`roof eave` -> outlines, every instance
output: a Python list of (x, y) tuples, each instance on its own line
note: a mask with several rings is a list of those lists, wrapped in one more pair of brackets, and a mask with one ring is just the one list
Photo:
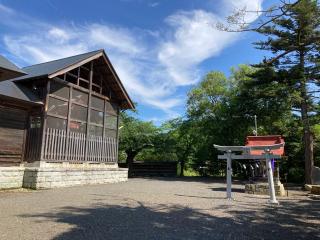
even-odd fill
[(1, 71), (3, 75), (0, 76), (0, 81), (10, 80), (11, 79), (19, 77), (26, 75), (28, 74), (22, 71), (17, 71), (10, 69), (4, 68), (0, 66), (0, 73)]
[(28, 77), (30, 78), (18, 79), (12, 79), (13, 82), (18, 82), (20, 83), (26, 81), (37, 79), (44, 78), (48, 78), (48, 75), (46, 74), (43, 75), (35, 76)]
[(40, 106), (44, 105), (43, 102), (39, 101), (31, 101), (25, 100), (18, 98), (13, 97), (1, 94), (0, 95), (0, 99), (10, 100), (10, 101), (24, 104), (34, 106)]

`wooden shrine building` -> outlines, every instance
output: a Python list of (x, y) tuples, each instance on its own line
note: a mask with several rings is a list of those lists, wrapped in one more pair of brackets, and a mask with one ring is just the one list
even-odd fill
[[(118, 137), (119, 111), (125, 109), (133, 109), (134, 105), (127, 93), (104, 50), (100, 50), (30, 66), (5, 74), (5, 78), (0, 79), (0, 166), (36, 166), (30, 163), (100, 163), (117, 164), (118, 152)], [(0, 78), (2, 68), (0, 64)], [(12, 72), (18, 72), (18, 76)]]

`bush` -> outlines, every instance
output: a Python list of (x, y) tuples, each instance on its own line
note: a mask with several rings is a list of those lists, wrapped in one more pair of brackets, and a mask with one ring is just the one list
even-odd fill
[(300, 168), (290, 168), (288, 174), (288, 182), (301, 183), (305, 182), (304, 181), (304, 170)]

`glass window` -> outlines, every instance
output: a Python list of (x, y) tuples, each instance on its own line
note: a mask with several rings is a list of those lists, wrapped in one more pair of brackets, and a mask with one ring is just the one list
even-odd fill
[(106, 102), (106, 111), (112, 114), (117, 115), (117, 105), (109, 102)]
[(98, 111), (91, 109), (91, 114), (90, 119), (91, 117), (91, 122), (96, 124), (103, 125), (103, 112)]
[(74, 104), (72, 104), (71, 109), (71, 118), (77, 120), (83, 121), (87, 121), (87, 108), (85, 107)]
[(58, 96), (61, 97), (68, 99), (69, 99), (69, 87), (67, 86), (54, 81), (51, 81), (50, 84), (50, 94), (53, 94)]
[(102, 111), (104, 111), (104, 100), (95, 96), (92, 96), (91, 102), (91, 106)]
[(110, 97), (110, 89), (108, 88), (104, 85), (103, 84), (102, 91), (102, 95)]
[(86, 125), (88, 124), (84, 123), (75, 121), (70, 121), (69, 127), (70, 129), (70, 131), (74, 132), (81, 133), (85, 134), (86, 132)]
[(31, 116), (30, 119), (30, 128), (40, 128), (41, 126), (41, 117), (39, 116)]
[(50, 116), (47, 116), (47, 128), (51, 128), (63, 130), (66, 130), (67, 121), (63, 119), (58, 118)]
[(65, 117), (67, 117), (68, 111), (68, 102), (66, 101), (61, 100), (53, 98), (54, 97), (49, 97), (48, 109), (48, 113)]
[(89, 134), (95, 136), (102, 136), (103, 134), (103, 127), (96, 126), (92, 125), (90, 125), (89, 130)]
[(74, 89), (73, 88), (72, 95), (72, 101), (82, 104), (87, 105), (88, 103), (88, 94), (84, 92)]
[(101, 80), (101, 75), (95, 74), (93, 74), (93, 78), (92, 81), (93, 83), (98, 85), (101, 86), (102, 80), (101, 82), (102, 78)]
[(92, 85), (92, 91), (97, 92), (95, 93), (100, 93), (100, 89), (102, 88), (94, 85)]
[(69, 73), (71, 73), (73, 75), (78, 76), (78, 74), (79, 68), (76, 68), (69, 71)]
[(116, 130), (108, 129), (106, 127), (105, 132), (105, 137), (114, 138), (118, 137), (117, 136), (117, 131)]
[(89, 80), (90, 78), (90, 71), (89, 70), (82, 67), (80, 67), (80, 77), (84, 79)]
[(77, 76), (72, 75), (68, 73), (66, 73), (66, 81), (71, 82), (69, 83), (77, 84)]
[(105, 119), (106, 117), (105, 127), (111, 129), (117, 129), (117, 116), (113, 116), (113, 115), (106, 114)]
[(80, 78), (79, 85), (79, 86), (85, 88), (85, 89), (89, 89), (89, 83), (81, 80)]

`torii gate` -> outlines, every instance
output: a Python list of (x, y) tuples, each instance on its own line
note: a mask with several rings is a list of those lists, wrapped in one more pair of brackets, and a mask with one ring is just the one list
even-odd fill
[[(232, 201), (232, 194), (231, 190), (232, 180), (232, 159), (253, 159), (257, 160), (266, 159), (267, 173), (268, 177), (269, 191), (270, 196), (269, 203), (278, 204), (275, 194), (274, 184), (273, 177), (273, 173), (271, 163), (271, 159), (280, 159), (281, 155), (277, 154), (273, 154), (272, 150), (276, 151), (284, 147), (284, 142), (279, 144), (268, 145), (248, 146), (224, 146), (214, 145), (214, 147), (220, 151), (224, 152), (226, 153), (222, 155), (218, 155), (218, 159), (227, 159), (227, 199)], [(258, 155), (250, 154), (258, 151), (262, 151), (262, 155)], [(234, 152), (241, 152), (240, 156), (234, 153)]]

